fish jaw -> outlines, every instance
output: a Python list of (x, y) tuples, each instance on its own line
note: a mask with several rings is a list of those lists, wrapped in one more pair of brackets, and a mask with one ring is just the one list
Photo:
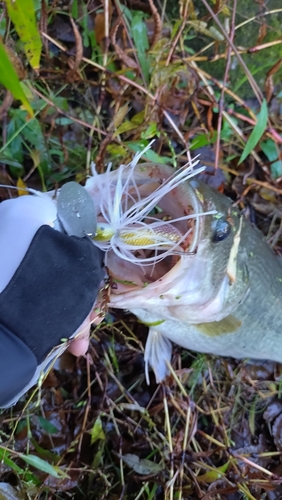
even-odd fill
[[(150, 311), (156, 321), (160, 319), (173, 319), (190, 323), (198, 323), (214, 321), (218, 321), (227, 314), (232, 313), (233, 307), (229, 307), (228, 312), (226, 312), (226, 299), (229, 289), (229, 280), (227, 275), (223, 276), (222, 282), (217, 292), (207, 286), (200, 286), (199, 282), (204, 283), (205, 279), (205, 270), (208, 264), (198, 258), (198, 264), (190, 261), (195, 258), (191, 256), (186, 258), (182, 257), (172, 269), (162, 277), (154, 282), (140, 288), (140, 282), (130, 289), (128, 284), (119, 293), (120, 287), (119, 283), (117, 289), (113, 291), (109, 305), (111, 307), (131, 310), (136, 307), (136, 303), (145, 310)], [(186, 259), (191, 259), (185, 263)], [(234, 308), (238, 305), (234, 303)]]

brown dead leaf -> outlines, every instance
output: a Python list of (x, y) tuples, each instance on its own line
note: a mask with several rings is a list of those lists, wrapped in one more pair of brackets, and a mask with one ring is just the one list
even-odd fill
[(73, 73), (77, 71), (80, 65), (83, 55), (83, 48), (82, 39), (79, 31), (73, 19), (73, 18), (70, 17), (70, 21), (72, 26), (75, 38), (76, 50), (75, 59), (71, 69), (72, 69)]
[(213, 118), (213, 110), (212, 106), (210, 106), (208, 107), (207, 116), (207, 127), (210, 132), (213, 132), (212, 120)]
[(105, 37), (105, 16), (104, 12), (100, 12), (99, 14), (98, 12), (95, 18), (95, 33), (96, 41), (100, 46)]
[(117, 40), (117, 33), (119, 28), (121, 24), (121, 20), (117, 20), (112, 31), (111, 38), (112, 43), (116, 52), (118, 56), (124, 64), (128, 67), (133, 69), (137, 69), (138, 65), (135, 60), (132, 59), (120, 46)]
[(20, 58), (13, 48), (12, 48), (10, 44), (5, 44), (5, 48), (17, 74), (19, 79), (22, 80), (26, 78), (26, 72), (21, 59)]
[(12, 94), (8, 91), (6, 91), (5, 96), (2, 103), (0, 107), (0, 120), (5, 117), (12, 104), (14, 99)]
[(257, 45), (262, 43), (267, 33), (267, 26), (264, 18), (260, 26), (258, 35), (259, 35), (256, 43)]
[(152, 13), (154, 21), (155, 26), (154, 29), (154, 33), (150, 48), (153, 48), (155, 44), (159, 41), (162, 29), (162, 21), (157, 9), (154, 4), (153, 0), (148, 0)]
[[(104, 10), (103, 12), (98, 12), (96, 16), (95, 17), (95, 35), (97, 43), (101, 46), (103, 43), (106, 37), (106, 18)], [(109, 1), (108, 4), (108, 18), (109, 26), (111, 23), (113, 9), (111, 1)]]
[(271, 68), (267, 73), (267, 77), (269, 77), (275, 74), (279, 69), (282, 63), (282, 58), (278, 60)]
[(182, 430), (181, 428), (180, 430), (175, 436), (173, 440), (173, 448), (175, 456), (180, 455), (183, 451), (184, 432), (183, 428)]

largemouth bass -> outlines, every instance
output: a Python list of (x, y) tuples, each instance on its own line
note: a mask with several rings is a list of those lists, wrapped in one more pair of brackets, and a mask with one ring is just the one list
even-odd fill
[[(157, 381), (161, 381), (168, 373), (168, 362), (171, 357), (171, 342), (192, 350), (237, 358), (269, 359), (280, 362), (282, 357), (282, 267), (260, 232), (247, 221), (232, 204), (230, 200), (193, 177), (171, 183), (176, 174), (174, 169), (160, 164), (142, 163), (129, 170), (108, 171), (101, 175), (96, 174), (87, 181), (86, 189), (92, 197), (97, 208), (98, 230), (94, 243), (106, 250), (106, 268), (113, 284), (108, 305), (112, 308), (118, 308), (131, 311), (150, 328), (145, 349), (146, 374), (149, 365), (153, 368)], [(162, 188), (161, 197), (156, 194)]]

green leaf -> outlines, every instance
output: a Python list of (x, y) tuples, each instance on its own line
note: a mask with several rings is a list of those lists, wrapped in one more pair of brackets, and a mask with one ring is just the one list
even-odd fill
[(105, 440), (105, 435), (103, 430), (101, 418), (99, 417), (98, 417), (95, 422), (93, 427), (91, 431), (91, 445), (93, 444), (98, 440)]
[(157, 123), (155, 122), (151, 122), (148, 126), (146, 130), (141, 133), (141, 138), (144, 139), (150, 139), (156, 137), (154, 136), (159, 136), (159, 132)]
[(207, 483), (211, 483), (221, 478), (227, 470), (230, 462), (228, 462), (223, 465), (207, 472), (202, 475), (197, 476), (197, 481)]
[(19, 467), (10, 457), (9, 459), (9, 454), (5, 449), (1, 448), (0, 449), (0, 460), (4, 462), (5, 464), (6, 465), (16, 472), (20, 474), (22, 473), (23, 475), (24, 471), (24, 470)]
[[(30, 481), (34, 484), (40, 484), (40, 481), (29, 471), (24, 470), (17, 465), (10, 457), (9, 459), (9, 452), (5, 449), (0, 447), (0, 460), (4, 462), (7, 467), (11, 468), (11, 470), (24, 477), (25, 481)], [(1, 499), (1, 494), (0, 497)]]
[(30, 465), (54, 477), (59, 478), (64, 478), (68, 477), (59, 467), (55, 466), (53, 466), (39, 457), (34, 455), (28, 454), (29, 455), (19, 454), (20, 458)]
[(127, 132), (135, 129), (139, 126), (137, 125), (131, 121), (126, 120), (117, 128), (114, 134), (114, 137), (116, 137), (121, 134), (125, 132)]
[(33, 111), (27, 98), (21, 86), (19, 79), (15, 70), (2, 43), (0, 41), (0, 82), (5, 88), (11, 92), (15, 99), (20, 100), (25, 108), (28, 112), (31, 117), (33, 117)]
[(97, 470), (101, 462), (103, 456), (104, 450), (104, 444), (100, 447), (102, 448), (98, 450), (94, 457), (93, 461), (91, 465), (91, 469), (93, 470)]
[(9, 166), (10, 166), (14, 167), (18, 169), (22, 169), (22, 165), (15, 159), (14, 159), (9, 156), (2, 153), (1, 155), (0, 153), (0, 163), (3, 163)]
[(125, 156), (127, 152), (125, 148), (119, 145), (113, 144), (109, 144), (106, 149), (108, 153), (109, 153), (115, 157), (122, 156), (124, 157)]
[(149, 70), (150, 68), (149, 59), (146, 52), (149, 48), (147, 33), (147, 28), (145, 23), (143, 19), (144, 17), (144, 13), (140, 11), (135, 11), (132, 16), (132, 22), (131, 26), (133, 39), (137, 52), (138, 59), (145, 79), (148, 84), (149, 80)]
[(41, 39), (36, 24), (36, 15), (34, 1), (32, 0), (5, 0), (9, 16), (13, 23), (21, 41), (22, 41), (27, 58), (30, 64), (35, 70), (39, 68), (42, 45)]
[(31, 443), (33, 444), (35, 452), (41, 457), (40, 458), (47, 460), (52, 463), (55, 464), (57, 464), (60, 460), (61, 456), (57, 454), (52, 452), (49, 450), (43, 448), (38, 444), (34, 438), (31, 438)]
[(78, 17), (78, 2), (77, 0), (73, 0), (71, 4), (71, 8), (72, 16), (76, 21)]
[(262, 103), (260, 112), (257, 119), (257, 122), (246, 144), (240, 159), (238, 165), (246, 158), (255, 147), (259, 141), (265, 131), (267, 125), (268, 115), (268, 110), (265, 98)]
[(142, 125), (145, 119), (145, 111), (143, 110), (139, 112), (132, 117), (131, 122), (137, 125)]
[(274, 141), (270, 139), (269, 139), (259, 145), (261, 148), (263, 152), (271, 163), (270, 167), (271, 169), (271, 173), (273, 178), (276, 179), (282, 175), (282, 161), (278, 159), (278, 148)]
[(152, 150), (148, 150), (145, 154), (144, 152), (144, 158), (152, 162), (159, 163), (163, 164), (172, 163), (172, 158), (164, 156), (161, 156), (156, 153)]
[(194, 137), (190, 144), (189, 149), (189, 150), (193, 150), (201, 148), (207, 145), (209, 145), (215, 143), (217, 138), (217, 132), (215, 132), (211, 137), (207, 134), (199, 134), (198, 136)]
[(115, 132), (113, 137), (117, 137), (116, 136), (125, 132), (133, 130), (139, 127), (144, 121), (144, 111), (142, 111), (134, 115), (130, 121), (128, 120), (125, 121), (119, 125)]
[(56, 427), (46, 419), (40, 416), (38, 416), (38, 419), (41, 427), (49, 434), (54, 434), (58, 433), (58, 431), (57, 427)]
[[(145, 154), (144, 152), (143, 158), (156, 163), (166, 164), (167, 163), (172, 163), (172, 158), (164, 156), (161, 156), (156, 153), (152, 150), (148, 150)], [(140, 152), (141, 151), (148, 145), (148, 141), (146, 140), (138, 140), (140, 141), (132, 142), (128, 142), (126, 143), (128, 147), (136, 153)]]
[(171, 33), (171, 40), (173, 40), (177, 33), (183, 21), (184, 20), (180, 19), (176, 21), (173, 25), (173, 27)]

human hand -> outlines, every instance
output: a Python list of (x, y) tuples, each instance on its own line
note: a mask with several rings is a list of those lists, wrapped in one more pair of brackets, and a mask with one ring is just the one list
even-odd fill
[(87, 350), (90, 324), (96, 318), (91, 314), (103, 277), (103, 253), (94, 246), (88, 237), (69, 236), (52, 228), (57, 216), (56, 204), (46, 196), (23, 196), (0, 203), (0, 383), (0, 408), (7, 407), (15, 403), (30, 387), (36, 383), (41, 373), (47, 369), (54, 359), (70, 345), (71, 352), (76, 355), (84, 354)]

